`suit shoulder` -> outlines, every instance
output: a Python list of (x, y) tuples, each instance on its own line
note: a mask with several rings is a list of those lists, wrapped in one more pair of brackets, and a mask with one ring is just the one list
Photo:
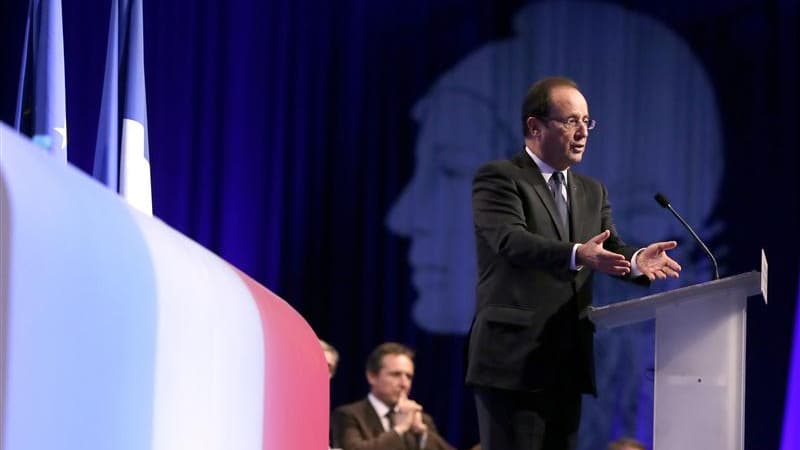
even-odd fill
[(484, 163), (478, 167), (478, 171), (491, 170), (506, 170), (516, 167), (511, 160), (493, 160)]
[(425, 412), (423, 412), (423, 422), (424, 422), (429, 425), (433, 425), (435, 428), (435, 423), (433, 417), (429, 414)]
[(493, 160), (483, 164), (476, 170), (474, 179), (477, 179), (485, 177), (492, 177), (498, 175), (508, 177), (514, 177), (521, 169), (513, 160)]
[(365, 405), (369, 406), (367, 400), (362, 400), (338, 406), (334, 411), (334, 413), (347, 414), (355, 414), (363, 410)]
[(590, 176), (580, 173), (571, 170), (573, 178), (576, 182), (580, 183), (585, 186), (590, 188), (602, 190), (606, 190), (605, 184), (598, 180)]

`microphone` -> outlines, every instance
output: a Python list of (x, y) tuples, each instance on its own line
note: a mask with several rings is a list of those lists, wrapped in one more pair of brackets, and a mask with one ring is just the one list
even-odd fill
[(690, 233), (710, 259), (714, 268), (715, 279), (719, 279), (719, 275), (717, 262), (715, 258), (703, 241), (699, 237), (688, 223), (674, 210), (669, 201), (663, 194), (659, 192), (654, 197), (657, 202), (664, 208), (668, 209), (681, 223)]

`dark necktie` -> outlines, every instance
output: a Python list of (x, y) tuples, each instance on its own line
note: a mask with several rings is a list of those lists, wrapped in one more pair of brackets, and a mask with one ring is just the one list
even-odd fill
[(554, 172), (549, 181), (549, 185), (557, 208), (561, 218), (561, 222), (567, 234), (569, 234), (568, 215), (568, 209), (566, 201), (562, 193), (562, 185), (564, 184), (563, 173), (557, 171)]
[(391, 408), (385, 415), (388, 421), (390, 430), (394, 427), (394, 419), (395, 411)]

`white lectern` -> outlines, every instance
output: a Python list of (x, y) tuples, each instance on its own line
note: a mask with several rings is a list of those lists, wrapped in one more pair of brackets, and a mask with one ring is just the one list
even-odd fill
[(760, 293), (760, 277), (758, 272), (751, 272), (597, 308), (591, 308), (588, 315), (598, 327), (609, 328), (655, 319), (654, 450), (698, 449), (739, 450), (744, 448), (744, 407), (747, 298)]

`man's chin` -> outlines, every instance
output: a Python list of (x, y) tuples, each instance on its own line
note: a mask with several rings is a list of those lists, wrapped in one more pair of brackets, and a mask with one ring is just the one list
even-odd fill
[(571, 153), (569, 157), (570, 165), (574, 165), (579, 163), (582, 161), (583, 153), (584, 152), (579, 152), (581, 153)]

